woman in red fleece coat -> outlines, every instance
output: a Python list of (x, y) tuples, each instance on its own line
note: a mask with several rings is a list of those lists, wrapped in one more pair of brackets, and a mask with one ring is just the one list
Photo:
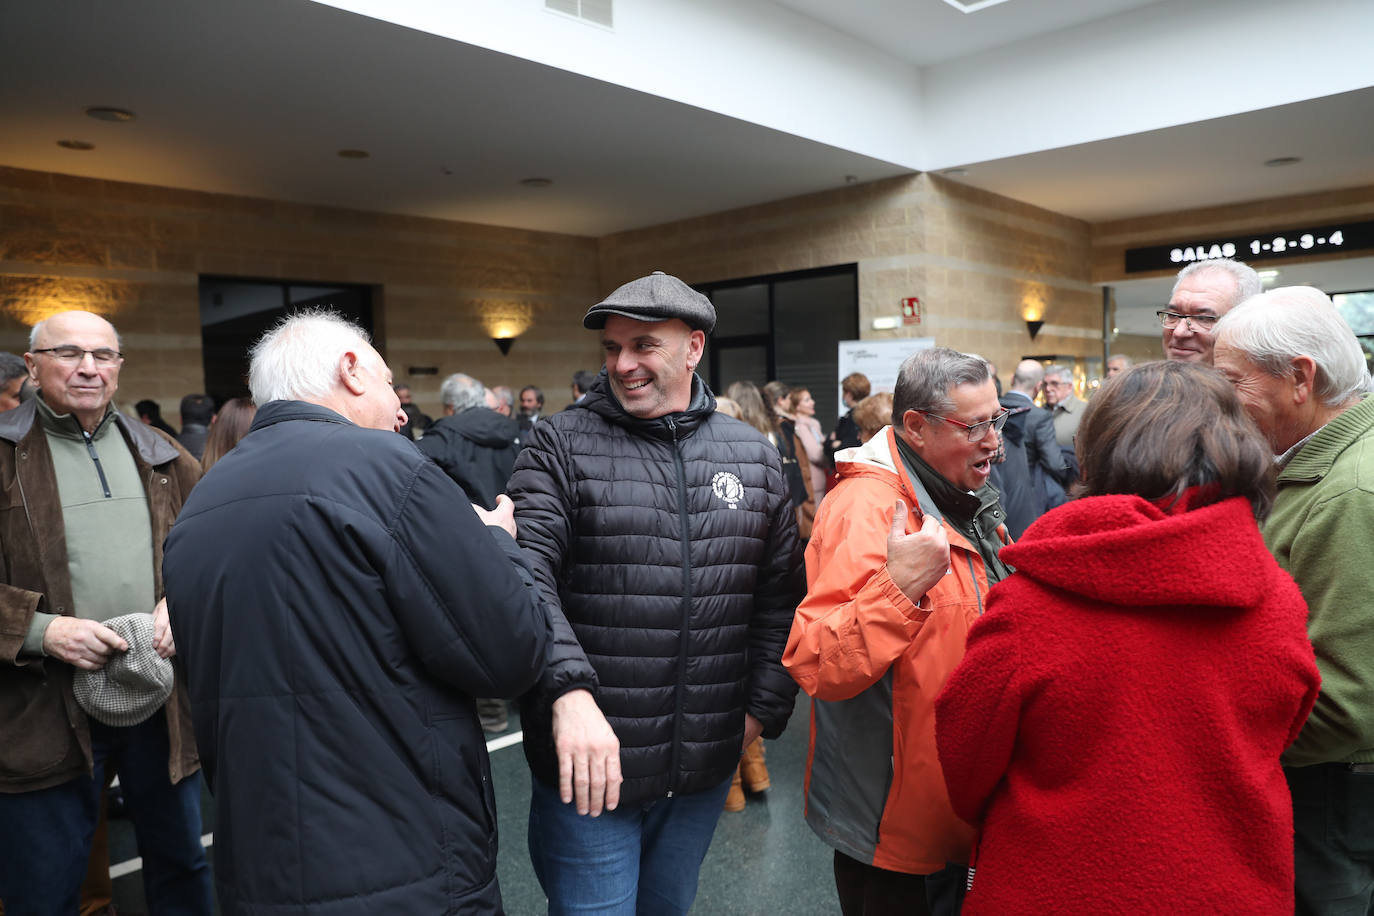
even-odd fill
[(1274, 494), (1272, 458), (1226, 382), (1209, 370), (1180, 362), (1141, 365), (1107, 382), (1089, 405), (1077, 435), (1082, 497), (1045, 515), (1000, 554), (1017, 572), (991, 590), (987, 612), (969, 633), (966, 656), (937, 702), (937, 742), (951, 800), (959, 815), (982, 828), (963, 914), (1292, 914), (1294, 905), (1291, 803), (1278, 758), (1307, 718), (1320, 681), (1305, 627), (1306, 607), (1293, 580), (1271, 559), (1257, 527)]

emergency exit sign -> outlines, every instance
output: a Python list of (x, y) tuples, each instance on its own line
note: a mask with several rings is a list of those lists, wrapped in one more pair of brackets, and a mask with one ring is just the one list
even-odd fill
[(915, 297), (910, 297), (901, 299), (901, 312), (903, 325), (911, 325), (920, 324), (921, 320), (921, 306), (919, 298)]

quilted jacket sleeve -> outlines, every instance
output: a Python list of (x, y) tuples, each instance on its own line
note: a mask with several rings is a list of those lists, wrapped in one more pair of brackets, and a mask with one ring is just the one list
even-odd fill
[(561, 456), (565, 453), (551, 423), (538, 423), (533, 426), (527, 445), (519, 453), (507, 491), (515, 503), (518, 540), (528, 559), (549, 617), (552, 630), (545, 672), (537, 687), (545, 703), (550, 704), (565, 692), (580, 688), (596, 690), (596, 675), (563, 611), (558, 586), (565, 558), (572, 540), (572, 513), (575, 503), (574, 488)]
[(754, 611), (750, 628), (750, 687), (745, 709), (764, 725), (763, 737), (776, 738), (782, 733), (793, 708), (798, 685), (783, 667), (782, 658), (798, 603), (804, 591), (804, 572), (795, 514), (778, 466), (779, 481), (772, 508), (769, 541), (765, 550), (766, 564), (761, 568), (754, 598)]
[[(887, 539), (896, 492), (876, 481), (853, 480), (834, 490), (823, 503), (806, 554), (808, 593), (798, 608), (782, 661), (804, 691), (815, 698), (832, 701), (852, 698), (879, 680), (915, 638), (930, 613), (910, 601), (886, 572)], [(913, 518), (908, 516), (907, 531), (915, 530)]]

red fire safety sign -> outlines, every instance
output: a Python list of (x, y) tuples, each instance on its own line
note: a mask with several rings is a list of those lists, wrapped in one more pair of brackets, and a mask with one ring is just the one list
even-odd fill
[(920, 324), (921, 320), (921, 306), (919, 298), (915, 297), (901, 299), (901, 309), (903, 325), (909, 325)]

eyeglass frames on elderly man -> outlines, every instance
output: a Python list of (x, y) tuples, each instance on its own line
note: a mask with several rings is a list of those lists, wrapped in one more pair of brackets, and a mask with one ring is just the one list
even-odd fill
[(1159, 310), (1155, 312), (1165, 329), (1174, 329), (1182, 320), (1187, 322), (1189, 330), (1194, 331), (1203, 330), (1210, 331), (1221, 316), (1207, 315), (1185, 315), (1165, 310)]
[(37, 354), (47, 354), (60, 362), (72, 364), (79, 363), (89, 354), (97, 366), (107, 367), (115, 365), (123, 360), (125, 354), (110, 348), (85, 349), (71, 345), (36, 349), (30, 352)]
[(922, 410), (914, 411), (965, 429), (970, 442), (978, 442), (986, 436), (989, 426), (999, 432), (1003, 429), (1011, 412), (1005, 410), (990, 419), (970, 425), (938, 414)]

